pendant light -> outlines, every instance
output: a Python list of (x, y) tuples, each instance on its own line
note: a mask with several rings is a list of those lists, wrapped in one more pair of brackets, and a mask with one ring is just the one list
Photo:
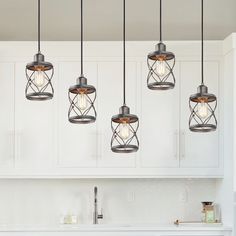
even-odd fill
[(53, 65), (49, 62), (44, 61), (44, 56), (41, 52), (40, 45), (40, 0), (38, 0), (38, 52), (34, 57), (34, 61), (26, 65), (26, 71), (27, 83), (25, 91), (26, 98), (29, 100), (33, 100), (38, 101), (48, 100), (53, 98), (54, 90), (52, 85), (51, 82), (52, 76), (53, 78), (54, 70)]
[(90, 85), (87, 84), (87, 78), (84, 77), (83, 72), (83, 0), (81, 0), (81, 72), (79, 77), (76, 81), (76, 85), (70, 87), (69, 90), (68, 94), (70, 105), (68, 113), (68, 119), (71, 123), (82, 124), (86, 124), (95, 122), (97, 114), (95, 109), (94, 104), (96, 97), (96, 89), (94, 86)]
[(171, 52), (166, 51), (166, 46), (162, 41), (162, 0), (160, 0), (160, 40), (156, 47), (155, 51), (148, 54), (147, 59), (148, 68), (149, 70), (147, 78), (147, 87), (152, 90), (166, 90), (173, 89), (175, 85), (175, 77), (173, 71), (173, 69), (175, 65), (175, 55)]
[(119, 114), (115, 115), (111, 118), (111, 124), (113, 135), (112, 133), (111, 144), (111, 149), (113, 152), (120, 153), (129, 153), (136, 152), (139, 148), (139, 142), (136, 133), (138, 129), (139, 124), (139, 120), (137, 116), (136, 115), (130, 114), (130, 109), (126, 104), (126, 63), (125, 59), (126, 59), (125, 52), (126, 54), (125, 37), (125, 0), (123, 0), (123, 106), (121, 106), (119, 110)]
[(208, 88), (204, 83), (204, 63), (203, 58), (204, 60), (203, 51), (204, 50), (203, 43), (203, 0), (201, 0), (201, 84), (197, 89), (197, 93), (190, 96), (189, 101), (189, 105), (191, 113), (189, 120), (189, 129), (194, 132), (206, 132), (215, 131), (217, 127), (217, 120), (215, 115), (215, 111), (217, 106), (217, 99), (215, 95), (213, 94), (209, 94), (208, 92)]

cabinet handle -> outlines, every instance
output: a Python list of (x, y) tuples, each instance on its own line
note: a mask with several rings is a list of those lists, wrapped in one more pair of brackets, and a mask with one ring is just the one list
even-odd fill
[(14, 131), (10, 131), (9, 133), (10, 143), (10, 151), (11, 149), (9, 156), (11, 157), (9, 158), (14, 158), (15, 152), (15, 135)]
[(98, 153), (97, 149), (98, 147), (97, 132), (93, 133), (90, 133), (89, 135), (91, 139), (91, 142), (95, 142), (95, 148), (93, 148), (93, 152), (90, 157), (95, 160), (97, 159)]
[(103, 141), (104, 136), (102, 132), (97, 132), (97, 153), (98, 151), (97, 158), (100, 159), (101, 159), (102, 155), (102, 147), (104, 140)]
[(181, 134), (181, 159), (184, 159), (185, 157), (185, 131), (182, 131)]
[(21, 132), (20, 131), (16, 131), (15, 136), (16, 138), (15, 145), (16, 143), (15, 148), (15, 155), (17, 160), (19, 160), (21, 153), (21, 138), (20, 140), (21, 136)]
[(178, 130), (174, 131), (174, 159), (178, 159), (178, 147), (177, 149), (178, 145), (178, 131), (176, 131)]

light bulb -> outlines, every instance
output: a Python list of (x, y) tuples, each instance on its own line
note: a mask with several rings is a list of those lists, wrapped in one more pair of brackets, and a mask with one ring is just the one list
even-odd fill
[(46, 79), (44, 74), (45, 73), (40, 70), (39, 70), (35, 72), (34, 79), (34, 84), (39, 88), (43, 87), (45, 85)]
[(205, 101), (200, 101), (202, 102), (198, 104), (198, 107), (197, 112), (199, 116), (203, 119), (206, 119), (204, 118), (208, 117), (208, 110), (207, 103), (203, 102)]
[(158, 61), (157, 60), (156, 67), (156, 73), (160, 76), (162, 77), (163, 76), (166, 74), (166, 65), (164, 61), (162, 60)]
[(121, 124), (120, 123), (119, 133), (120, 137), (125, 140), (129, 138), (130, 136), (130, 131), (129, 126), (126, 122)]
[(85, 94), (84, 93), (80, 93), (79, 95), (78, 93), (77, 100), (77, 104), (80, 110), (83, 111), (87, 108), (87, 99)]

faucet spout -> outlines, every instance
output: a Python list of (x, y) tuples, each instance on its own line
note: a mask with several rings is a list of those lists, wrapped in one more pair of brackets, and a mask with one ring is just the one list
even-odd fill
[(95, 185), (94, 190), (94, 205), (93, 220), (93, 224), (98, 224), (98, 219), (103, 219), (103, 214), (101, 213), (100, 215), (98, 212), (98, 203), (97, 199), (98, 189)]

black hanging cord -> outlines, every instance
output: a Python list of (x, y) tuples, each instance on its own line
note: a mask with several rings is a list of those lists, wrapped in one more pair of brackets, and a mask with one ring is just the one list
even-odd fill
[(81, 74), (83, 77), (83, 0), (81, 0)]
[(162, 0), (160, 0), (160, 42), (162, 42)]
[(125, 0), (123, 0), (123, 103), (125, 106), (126, 102), (126, 77), (125, 79), (126, 73), (126, 63), (125, 59), (126, 55), (125, 38), (126, 40), (125, 32), (126, 34), (125, 25)]
[(201, 0), (201, 69), (202, 77), (201, 82), (203, 86), (204, 82), (204, 53), (203, 55), (204, 51), (204, 47), (203, 42), (204, 44), (203, 39), (204, 41), (203, 22), (203, 0)]
[(38, 53), (40, 53), (40, 0), (38, 0)]

